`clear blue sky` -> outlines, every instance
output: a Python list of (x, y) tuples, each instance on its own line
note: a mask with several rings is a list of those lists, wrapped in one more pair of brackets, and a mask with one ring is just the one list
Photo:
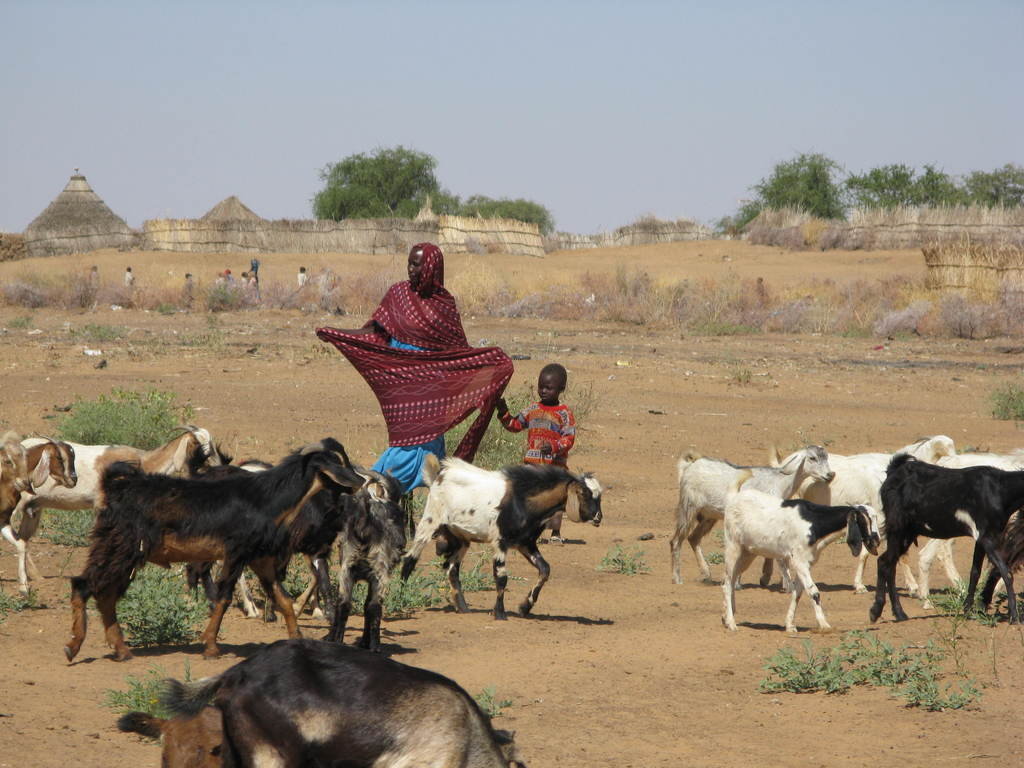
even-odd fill
[(622, 225), (645, 213), (710, 221), (735, 210), (738, 200), (777, 163), (803, 151), (824, 152), (852, 172), (887, 163), (934, 164), (953, 174), (1024, 162), (1024, 5), (1022, 0), (845, 2), (454, 2), (100, 2), (0, 1), (0, 230), (21, 231), (58, 193), (78, 166), (101, 197), (132, 226), (155, 217), (196, 217), (232, 193), (265, 218), (308, 218), (320, 168), (350, 154), (400, 144), (434, 155), (441, 184), (456, 194), (531, 198), (550, 207), (561, 230), (589, 233)]

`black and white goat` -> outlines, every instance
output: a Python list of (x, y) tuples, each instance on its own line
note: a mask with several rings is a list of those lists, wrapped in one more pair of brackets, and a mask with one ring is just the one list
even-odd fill
[(224, 560), (217, 586), (217, 602), (202, 637), (205, 657), (220, 655), (215, 639), (242, 569), (248, 565), (257, 575), (266, 594), (272, 595), (284, 616), (289, 637), (300, 636), (291, 604), (279, 580), (279, 564), (288, 547), (289, 527), (306, 501), (322, 489), (334, 485), (353, 491), (363, 486), (365, 479), (353, 471), (343, 447), (331, 437), (292, 453), (272, 469), (261, 473), (239, 473), (217, 480), (175, 478), (144, 473), (139, 467), (121, 461), (108, 468), (103, 477), (87, 563), (83, 575), (71, 579), (73, 620), (72, 637), (64, 649), (69, 662), (75, 658), (86, 636), (86, 601), (94, 595), (106, 630), (106, 638), (119, 660), (131, 657), (116, 618), (116, 602), (127, 589), (137, 568), (150, 561), (166, 567), (175, 562), (204, 562)]
[[(77, 481), (70, 487), (52, 478), (34, 489), (34, 494), (23, 493), (15, 511), (21, 518), (17, 533), (19, 556), (19, 576), (24, 570), (24, 559), (34, 569), (26, 546), (40, 525), (42, 509), (72, 510), (91, 509), (95, 507), (101, 478), (106, 468), (119, 460), (138, 464), (145, 472), (178, 476), (187, 476), (203, 464), (216, 465), (224, 463), (224, 458), (215, 445), (209, 432), (204, 428), (188, 425), (180, 427), (180, 433), (163, 445), (148, 451), (129, 446), (111, 445), (86, 445), (72, 442), (66, 443), (72, 450)], [(46, 438), (29, 438), (22, 442), (27, 450), (46, 441)], [(20, 584), (22, 591), (27, 591), (27, 581)]]
[[(677, 475), (679, 490), (675, 531), (670, 543), (673, 583), (682, 584), (682, 544), (684, 540), (689, 542), (704, 580), (711, 581), (711, 571), (700, 546), (702, 540), (723, 517), (728, 494), (738, 476), (747, 470), (748, 485), (781, 499), (789, 497), (806, 479), (827, 483), (833, 478), (828, 452), (821, 446), (809, 445), (781, 460), (778, 466), (741, 467), (722, 460), (707, 457), (691, 452), (680, 458), (677, 464)], [(771, 560), (765, 563), (763, 583), (766, 584), (771, 572)]]
[(550, 568), (536, 545), (546, 523), (563, 508), (571, 520), (599, 525), (602, 520), (601, 500), (602, 488), (591, 474), (576, 475), (556, 465), (512, 465), (497, 471), (485, 470), (455, 458), (447, 458), (439, 468), (436, 457), (428, 455), (423, 471), (424, 481), (429, 484), (430, 492), (412, 544), (403, 562), (402, 578), (406, 580), (414, 568), (423, 549), (432, 538), (439, 537), (437, 552), (443, 555), (451, 589), (451, 600), (456, 612), (468, 611), (462, 591), (459, 572), (461, 563), (471, 542), (494, 543), (493, 571), (497, 590), (494, 619), (508, 619), (503, 602), (507, 583), (506, 557), (509, 549), (517, 549), (538, 570), (539, 580), (518, 608), (523, 617), (530, 613), (550, 573)]
[[(30, 475), (29, 497), (33, 496), (38, 489), (51, 480), (51, 486), (73, 488), (77, 482), (77, 475), (75, 469), (75, 454), (72, 446), (65, 442), (43, 437), (42, 442), (34, 441), (28, 449), (21, 446), (24, 451), (27, 469)], [(27, 564), (31, 569), (36, 580), (41, 580), (41, 576), (28, 555), (25, 541), (16, 535), (12, 526), (12, 517), (21, 499), (21, 494), (0, 494), (5, 499), (0, 499), (0, 534), (15, 547), (18, 559), (19, 589), (23, 595), (29, 593)]]
[(371, 480), (356, 493), (344, 498), (347, 510), (338, 539), (340, 577), (339, 590), (340, 594), (328, 640), (343, 642), (346, 625), (352, 609), (352, 587), (359, 581), (367, 582), (367, 594), (364, 606), (364, 630), (358, 646), (376, 652), (380, 651), (380, 633), (383, 610), (382, 595), (390, 579), (391, 571), (401, 558), (406, 544), (405, 529), (406, 513), (398, 503), (402, 495), (401, 485), (394, 477), (369, 470)]
[(186, 715), (198, 714), (209, 701), (223, 714), (223, 753), (225, 765), (300, 768), (308, 766), (362, 766), (378, 768), (399, 768), (455, 766), (462, 768), (526, 768), (517, 755), (512, 733), (497, 731), (469, 694), (448, 677), (338, 644), (307, 640), (283, 640), (272, 644), (215, 677), (191, 683), (173, 682), (164, 703), (174, 712)]
[(946, 539), (970, 535), (975, 541), (972, 566), (965, 603), (965, 613), (972, 606), (983, 559), (987, 556), (1007, 586), (1010, 621), (1017, 624), (1019, 619), (1011, 574), (1000, 548), (1009, 517), (1024, 504), (1024, 471), (1006, 471), (986, 466), (956, 469), (932, 465), (900, 454), (889, 463), (886, 478), (881, 488), (881, 497), (886, 516), (886, 550), (879, 558), (876, 596), (868, 614), (873, 623), (881, 616), (888, 593), (895, 619), (901, 621), (908, 618), (899, 601), (895, 586), (894, 573), (896, 563), (918, 536)]
[(880, 539), (876, 512), (871, 506), (825, 506), (802, 500), (786, 500), (748, 487), (740, 488), (745, 478), (741, 476), (735, 482), (726, 505), (724, 554), (725, 566), (723, 623), (729, 630), (736, 630), (735, 611), (735, 583), (756, 556), (781, 560), (791, 577), (791, 597), (785, 624), (787, 632), (796, 632), (795, 610), (804, 589), (812, 598), (819, 631), (831, 630), (821, 606), (820, 595), (811, 575), (811, 569), (825, 547), (845, 531), (852, 554), (857, 557), (862, 545), (875, 553)]

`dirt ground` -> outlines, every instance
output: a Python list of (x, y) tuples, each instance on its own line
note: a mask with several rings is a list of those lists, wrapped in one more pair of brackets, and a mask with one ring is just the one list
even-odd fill
[[(992, 420), (986, 409), (990, 389), (1020, 376), (1022, 362), (1011, 341), (879, 340), (805, 336), (683, 337), (676, 331), (621, 326), (466, 318), (468, 336), (521, 356), (511, 387), (531, 386), (544, 362), (565, 363), (577, 393), (592, 389), (592, 410), (581, 420), (573, 464), (597, 474), (607, 488), (601, 528), (566, 523), (567, 544), (543, 546), (553, 570), (532, 618), (497, 623), (488, 615), (494, 592), (469, 593), (472, 612), (461, 616), (439, 609), (384, 620), (385, 649), (397, 660), (446, 673), (473, 694), (493, 685), (499, 697), (514, 701), (496, 724), (513, 730), (530, 766), (715, 766), (748, 764), (808, 766), (911, 765), (1021, 764), (1024, 749), (1013, 724), (1024, 676), (1024, 637), (1017, 627), (967, 625), (957, 641), (984, 696), (971, 709), (936, 713), (905, 708), (884, 689), (857, 688), (844, 695), (759, 694), (765, 659), (782, 647), (835, 645), (842, 631), (865, 628), (896, 645), (953, 640), (949, 621), (905, 598), (910, 622), (867, 624), (871, 596), (852, 593), (853, 562), (845, 545), (830, 547), (814, 570), (835, 635), (815, 636), (807, 600), (798, 609), (799, 637), (788, 637), (782, 627), (787, 597), (754, 585), (737, 594), (737, 633), (721, 627), (721, 588), (700, 582), (694, 561), (687, 555), (683, 586), (670, 582), (668, 542), (674, 519), (676, 457), (688, 449), (741, 462), (763, 462), (771, 442), (788, 449), (810, 440), (839, 453), (895, 449), (923, 435), (948, 434), (959, 446), (1008, 451), (1024, 444), (1014, 423)], [(317, 343), (312, 331), (318, 325), (351, 325), (351, 319), (272, 310), (217, 315), (221, 342), (183, 348), (179, 337), (211, 330), (206, 313), (169, 315), (105, 309), (84, 313), (6, 308), (0, 315), (0, 426), (28, 434), (52, 431), (57, 407), (120, 387), (173, 389), (236, 457), (278, 458), (294, 446), (332, 434), (343, 441), (356, 461), (369, 463), (386, 444), (383, 423), (369, 389), (341, 356)], [(115, 714), (102, 704), (106, 689), (125, 689), (125, 675), (143, 675), (154, 665), (179, 678), (187, 661), (195, 677), (216, 673), (284, 634), (283, 628), (229, 614), (222, 634), (224, 658), (206, 662), (196, 646), (147, 648), (122, 665), (108, 658), (96, 616), (77, 662), (68, 666), (60, 650), (71, 628), (66, 577), (78, 573), (86, 552), (35, 541), (32, 550), (46, 581), (36, 585), (44, 607), (10, 615), (0, 626), (5, 671), (0, 680), (0, 766), (103, 768), (159, 764), (158, 746), (114, 729)], [(781, 282), (815, 274), (844, 280), (923, 271), (919, 252), (791, 254), (733, 243), (698, 243), (548, 256), (543, 260), (495, 257), (494, 269), (511, 276), (600, 271), (626, 261), (662, 276), (738, 273)], [(247, 257), (104, 253), (0, 265), (0, 282), (27, 271), (63, 272), (93, 264), (118, 275), (129, 258), (140, 281), (168, 271), (210, 273), (229, 265), (247, 268)], [(293, 275), (298, 264), (350, 263), (395, 268), (392, 257), (315, 257), (296, 255), (264, 259), (264, 271)], [(651, 572), (633, 577), (595, 569), (615, 543), (642, 547)], [(130, 328), (120, 341), (82, 344), (67, 332), (89, 323)], [(523, 558), (513, 557), (510, 605), (517, 604), (535, 575)], [(0, 548), (0, 589), (17, 590), (14, 551)], [(957, 564), (966, 575), (970, 548), (963, 539), (956, 546)], [(326, 628), (308, 617), (300, 622), (307, 636), (318, 637)], [(106, 368), (82, 351), (100, 347)], [(449, 259), (449, 276), (466, 263), (465, 257)], [(11, 327), (11, 321), (28, 315), (29, 327)]]

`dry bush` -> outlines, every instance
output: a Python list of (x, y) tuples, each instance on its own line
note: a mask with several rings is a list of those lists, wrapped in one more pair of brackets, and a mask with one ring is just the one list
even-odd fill
[(990, 337), (996, 335), (999, 331), (998, 317), (995, 308), (991, 305), (971, 302), (960, 294), (949, 294), (942, 297), (939, 308), (939, 317), (946, 332), (957, 337), (969, 339)]
[(816, 248), (821, 247), (820, 244), (821, 237), (830, 226), (831, 222), (827, 220), (813, 217), (801, 225), (801, 230), (803, 238), (803, 245), (808, 248)]
[(932, 302), (918, 301), (905, 308), (888, 312), (878, 319), (874, 326), (874, 334), (885, 337), (903, 333), (912, 333), (919, 334), (922, 321), (932, 309)]

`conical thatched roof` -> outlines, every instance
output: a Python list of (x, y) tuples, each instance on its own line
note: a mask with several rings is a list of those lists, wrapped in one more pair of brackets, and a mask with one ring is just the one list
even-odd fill
[(209, 210), (201, 219), (205, 221), (216, 220), (232, 220), (263, 221), (263, 219), (240, 201), (236, 196), (233, 195), (226, 198)]
[(110, 247), (127, 248), (135, 245), (137, 235), (126, 222), (115, 214), (90, 187), (85, 177), (77, 173), (77, 168), (65, 188), (42, 213), (27, 226), (24, 233), (25, 246), (29, 256), (40, 256), (81, 252)]

